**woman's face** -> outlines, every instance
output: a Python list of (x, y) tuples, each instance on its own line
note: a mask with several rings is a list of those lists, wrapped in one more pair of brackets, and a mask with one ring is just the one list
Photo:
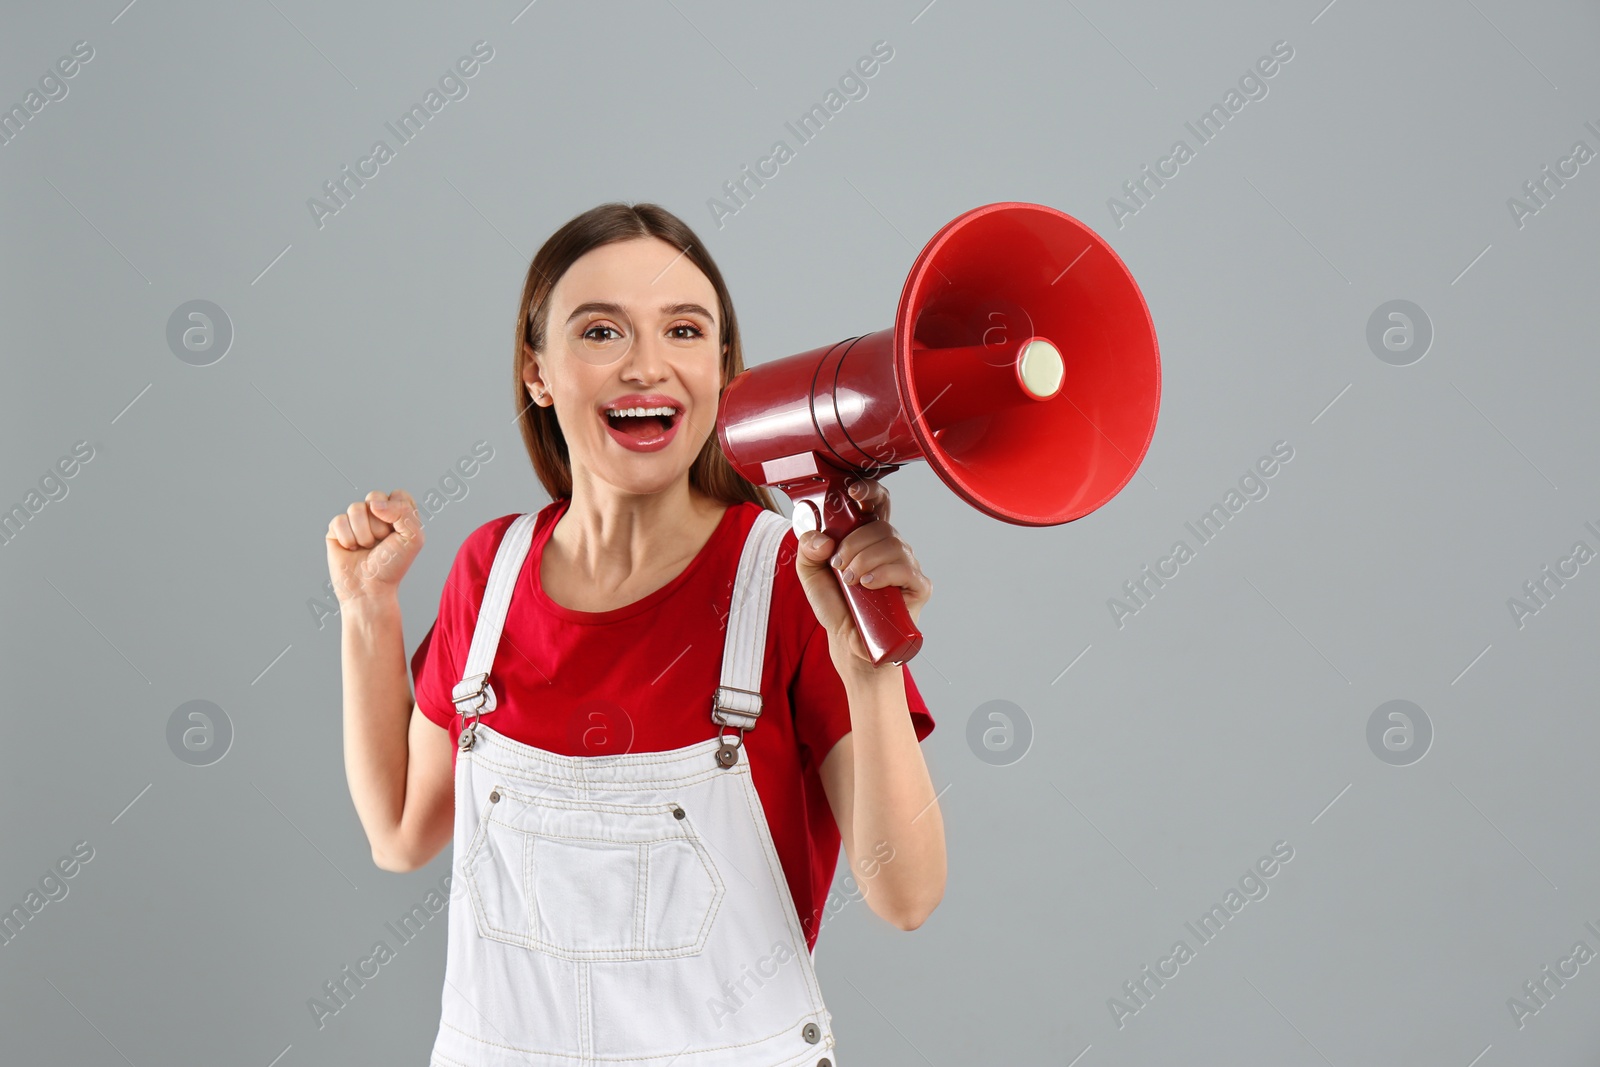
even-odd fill
[[(552, 403), (567, 443), (575, 481), (584, 473), (629, 494), (657, 494), (685, 477), (714, 427), (722, 383), (717, 294), (709, 280), (679, 249), (655, 237), (613, 242), (590, 251), (574, 262), (557, 282), (549, 298), (545, 351), (525, 363), (524, 378), (547, 406)], [(634, 395), (650, 396), (651, 402), (624, 403), (621, 408), (676, 407), (669, 426), (658, 416), (617, 418), (606, 414), (622, 398)], [(642, 450), (665, 429), (671, 436), (663, 446)]]

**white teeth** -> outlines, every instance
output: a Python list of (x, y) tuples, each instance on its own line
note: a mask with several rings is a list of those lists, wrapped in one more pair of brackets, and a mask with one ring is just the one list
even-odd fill
[(645, 408), (641, 407), (608, 409), (608, 414), (618, 416), (648, 416), (652, 415), (671, 416), (677, 414), (677, 409), (671, 407), (661, 406)]

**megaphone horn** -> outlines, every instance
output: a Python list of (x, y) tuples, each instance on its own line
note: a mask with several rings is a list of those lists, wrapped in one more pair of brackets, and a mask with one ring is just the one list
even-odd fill
[[(779, 489), (792, 500), (796, 536), (819, 529), (836, 542), (873, 519), (844, 492), (851, 479), (881, 476), (922, 458), (963, 501), (993, 517), (1017, 525), (1061, 525), (1099, 509), (1127, 485), (1149, 448), (1159, 406), (1160, 370), (1157, 340), (1147, 305), (1131, 274), (1112, 248), (1080, 220), (1043, 205), (1005, 201), (972, 209), (949, 222), (922, 248), (906, 280), (892, 327), (761, 364), (736, 376), (722, 392), (717, 423), (718, 443), (734, 468), (752, 483)], [(909, 661), (923, 644), (899, 589), (843, 584), (841, 590), (875, 664)]]

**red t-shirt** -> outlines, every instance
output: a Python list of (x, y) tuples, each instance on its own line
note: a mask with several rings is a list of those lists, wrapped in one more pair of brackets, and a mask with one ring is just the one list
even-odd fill
[[(685, 570), (661, 588), (630, 605), (604, 612), (581, 612), (559, 605), (545, 595), (539, 575), (543, 548), (570, 500), (561, 498), (539, 511), (529, 551), (514, 586), (501, 641), (490, 672), (498, 707), (482, 721), (504, 736), (550, 752), (575, 756), (674, 749), (710, 738), (720, 730), (710, 717), (713, 690), (720, 684), (726, 625), (740, 553), (761, 506), (748, 501), (728, 507), (713, 535)], [(815, 940), (840, 853), (841, 836), (817, 769), (836, 741), (852, 730), (846, 691), (830, 657), (827, 633), (818, 622), (796, 572), (797, 540), (792, 528), (783, 537), (776, 560), (761, 683), (763, 706), (757, 725), (745, 735), (753, 780), (810, 949)], [(457, 742), (464, 723), (450, 697), (461, 676), (494, 555), (515, 513), (489, 521), (468, 535), (458, 552), (442, 591), (438, 615), (411, 660), (418, 707)], [(919, 742), (935, 724), (907, 669), (903, 667), (910, 716)]]

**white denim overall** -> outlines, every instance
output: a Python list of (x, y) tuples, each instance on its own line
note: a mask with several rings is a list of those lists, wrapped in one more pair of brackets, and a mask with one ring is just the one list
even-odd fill
[(509, 527), (494, 560), (455, 703), (466, 720), (456, 758), (453, 878), (441, 1018), (430, 1067), (837, 1067), (830, 1019), (753, 780), (742, 736), (756, 725), (775, 557), (788, 522), (764, 510), (745, 541), (733, 589), (720, 677), (705, 739), (674, 750), (595, 756), (564, 756), (513, 740), (491, 726), (497, 698), (489, 677), (512, 593), (531, 542), (534, 514), (520, 515)]

